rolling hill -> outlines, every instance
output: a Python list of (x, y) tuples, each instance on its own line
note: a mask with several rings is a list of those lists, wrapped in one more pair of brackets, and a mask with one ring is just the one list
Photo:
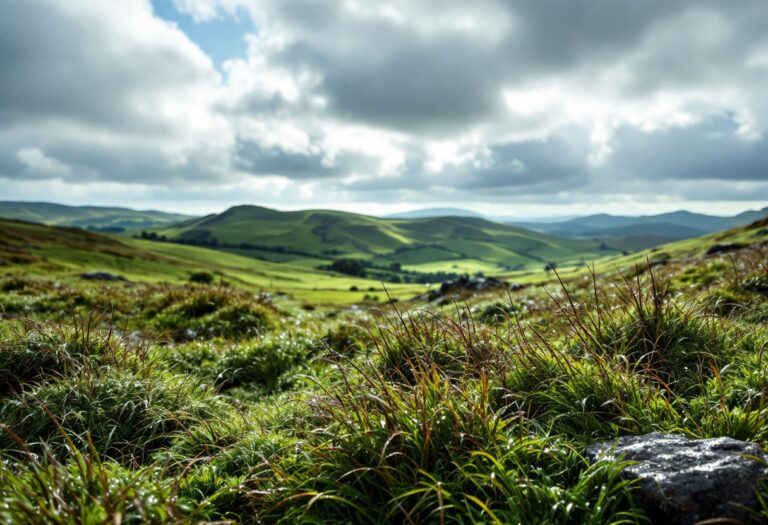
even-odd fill
[[(186, 283), (192, 273), (203, 271), (214, 274), (217, 279), (243, 289), (284, 294), (299, 300), (325, 304), (351, 304), (362, 300), (366, 294), (376, 294), (381, 299), (385, 298), (381, 282), (374, 279), (357, 278), (315, 269), (265, 261), (201, 247), (155, 242), (97, 233), (77, 228), (48, 226), (20, 221), (0, 219), (0, 274), (20, 272), (26, 275), (36, 274), (64, 281), (77, 280), (80, 273), (93, 271), (106, 272), (137, 282), (153, 282)], [(392, 296), (407, 297), (423, 292), (425, 286), (408, 284), (388, 284), (387, 289)]]
[(144, 211), (115, 207), (75, 206), (68, 206), (59, 204), (39, 202), (7, 202), (0, 202), (0, 217), (44, 224), (48, 225), (71, 226), (111, 232), (118, 232), (126, 229), (149, 227), (179, 222), (191, 218), (185, 215), (148, 210)]
[(429, 272), (484, 272), (541, 267), (550, 262), (567, 265), (603, 257), (620, 251), (594, 241), (559, 239), (540, 233), (472, 217), (433, 217), (413, 219), (385, 219), (337, 211), (313, 210), (284, 212), (256, 206), (236, 206), (220, 214), (191, 220), (175, 225), (151, 229), (152, 234), (170, 241), (207, 246), (270, 260), (312, 265), (339, 258), (352, 258), (364, 260), (376, 266), (387, 267), (397, 264), (414, 271)]
[(511, 224), (557, 237), (575, 239), (598, 239), (613, 246), (626, 249), (644, 249), (668, 242), (692, 238), (723, 230), (744, 226), (768, 216), (768, 207), (761, 210), (747, 211), (734, 216), (725, 217), (679, 211), (655, 215), (633, 217), (629, 216), (615, 216), (607, 214), (596, 214), (566, 221), (547, 223), (515, 222)]
[[(168, 242), (158, 242), (97, 233), (77, 228), (55, 227), (13, 220), (0, 219), (0, 273), (36, 274), (66, 282), (87, 271), (105, 271), (122, 276), (131, 281), (185, 283), (193, 272), (206, 271), (236, 287), (285, 294), (298, 300), (324, 304), (348, 304), (362, 301), (367, 294), (375, 293), (380, 300), (385, 297), (381, 282), (376, 279), (353, 277), (314, 268), (295, 262), (273, 262), (199, 246), (182, 245)], [(604, 273), (645, 263), (647, 258), (699, 258), (715, 245), (733, 243), (738, 247), (754, 244), (768, 244), (768, 218), (750, 225), (664, 245), (651, 251), (626, 255), (609, 254), (595, 261), (595, 269)], [(517, 271), (506, 271), (498, 266), (489, 268), (489, 272), (514, 282), (533, 284), (551, 281), (552, 275), (539, 266)], [(427, 287), (422, 284), (389, 284), (385, 286), (393, 297), (408, 298), (423, 293)], [(566, 278), (581, 275), (587, 270), (583, 264), (560, 269), (560, 275)], [(437, 258), (445, 250), (434, 249)], [(311, 215), (317, 212), (298, 212)], [(320, 259), (310, 259), (314, 263)]]

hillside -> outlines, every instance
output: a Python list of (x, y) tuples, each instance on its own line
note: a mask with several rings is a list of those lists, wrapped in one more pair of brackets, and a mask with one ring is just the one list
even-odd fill
[[(716, 439), (704, 453), (688, 447), (652, 457), (664, 467), (664, 480), (706, 473), (698, 499), (723, 497), (713, 490), (734, 479), (733, 464), (746, 462), (755, 479), (763, 476), (763, 446), (768, 435), (765, 403), (768, 369), (764, 354), (768, 338), (768, 221), (667, 245), (648, 253), (600, 260), (594, 277), (584, 268), (566, 268), (560, 277), (537, 270), (541, 286), (466, 293), (427, 303), (418, 297), (393, 307), (369, 301), (359, 308), (303, 305), (256, 293), (256, 282), (280, 278), (327, 302), (342, 293), (330, 286), (344, 280), (284, 264), (277, 265), (202, 248), (112, 237), (79, 230), (0, 220), (0, 313), (0, 418), (6, 431), (0, 434), (1, 523), (72, 522), (69, 517), (97, 516), (86, 523), (439, 523), (443, 510), (448, 523), (680, 523), (690, 507), (659, 514), (657, 500), (641, 497), (658, 485), (629, 479), (639, 459), (612, 454), (597, 461), (589, 455), (596, 445), (607, 451), (627, 440), (646, 451), (658, 447), (659, 434), (675, 434), (674, 441)], [(758, 517), (753, 522), (718, 519), (709, 523), (766, 523), (768, 488), (758, 484), (759, 494), (747, 503)], [(130, 277), (131, 282), (85, 282), (77, 274), (85, 268), (109, 269)], [(187, 282), (190, 271), (206, 268), (236, 286)], [(328, 288), (313, 292), (323, 278)]]
[(474, 217), (433, 217), (414, 219), (385, 219), (337, 211), (315, 210), (284, 212), (256, 206), (236, 206), (222, 213), (168, 227), (153, 228), (152, 232), (171, 241), (206, 245), (271, 260), (290, 261), (311, 265), (342, 257), (361, 259), (382, 267), (398, 264), (414, 271), (496, 272), (500, 270), (540, 268), (549, 262), (567, 265), (595, 259), (620, 252), (593, 241), (558, 239), (543, 234)]
[(189, 219), (191, 216), (150, 210), (140, 211), (126, 208), (112, 207), (78, 206), (68, 206), (59, 204), (39, 202), (7, 202), (0, 202), (0, 217), (50, 225), (67, 226), (72, 226), (112, 232), (117, 232), (132, 228), (142, 228), (174, 223)]
[[(377, 295), (381, 301), (385, 298), (381, 283), (375, 280), (350, 277), (320, 270), (264, 261), (200, 247), (115, 237), (76, 228), (54, 227), (18, 221), (0, 219), (0, 273), (21, 273), (26, 276), (37, 275), (76, 281), (81, 273), (94, 271), (109, 272), (135, 282), (187, 283), (192, 273), (207, 272), (215, 276), (216, 282), (223, 281), (233, 286), (253, 291), (268, 291), (318, 303), (354, 303), (363, 300), (365, 295)], [(424, 291), (422, 286), (392, 284), (387, 287), (394, 296), (407, 296)]]
[(633, 246), (637, 249), (644, 249), (673, 241), (692, 238), (723, 230), (744, 226), (768, 216), (768, 207), (761, 210), (748, 211), (732, 216), (716, 216), (680, 211), (648, 216), (617, 216), (606, 214), (598, 214), (576, 218), (571, 220), (547, 223), (519, 222), (509, 223), (557, 237), (576, 239), (599, 239), (613, 246), (622, 247)]

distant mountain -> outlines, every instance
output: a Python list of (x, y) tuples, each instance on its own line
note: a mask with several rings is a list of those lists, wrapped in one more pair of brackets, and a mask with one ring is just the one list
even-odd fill
[(133, 228), (144, 228), (174, 223), (190, 219), (190, 216), (149, 210), (142, 211), (125, 208), (114, 207), (74, 206), (40, 202), (7, 202), (0, 202), (0, 217), (57, 226), (72, 226), (101, 231), (118, 232)]
[(631, 217), (597, 214), (560, 222), (545, 223), (533, 222), (510, 222), (510, 224), (562, 238), (579, 239), (599, 239), (613, 246), (627, 246), (621, 238), (631, 238), (631, 243), (634, 249), (644, 249), (663, 243), (696, 237), (722, 230), (743, 226), (768, 216), (768, 207), (761, 210), (743, 212), (735, 216), (725, 217), (694, 213), (686, 211), (679, 211), (655, 215)]
[[(434, 208), (426, 208), (391, 214), (384, 216), (384, 218), (421, 218), (444, 217), (469, 217), (482, 218), (490, 221), (502, 223), (513, 223), (520, 220), (518, 216), (488, 215), (461, 208), (440, 207)], [(527, 223), (536, 224), (543, 222), (561, 222), (579, 217), (574, 215), (561, 216), (550, 217), (538, 217), (525, 219)]]
[(308, 265), (339, 258), (361, 259), (380, 267), (395, 264), (419, 266), (421, 271), (469, 271), (496, 271), (517, 268), (541, 267), (548, 262), (565, 263), (592, 260), (617, 251), (601, 246), (599, 242), (555, 238), (539, 233), (474, 217), (429, 217), (412, 219), (382, 218), (329, 210), (280, 211), (256, 206), (236, 206), (220, 214), (153, 229), (153, 235), (171, 241), (202, 245), (273, 260), (292, 261), (301, 260)]
[(467, 217), (484, 218), (484, 216), (474, 211), (458, 208), (424, 208), (415, 210), (387, 215), (385, 218), (415, 219), (420, 218), (445, 217)]

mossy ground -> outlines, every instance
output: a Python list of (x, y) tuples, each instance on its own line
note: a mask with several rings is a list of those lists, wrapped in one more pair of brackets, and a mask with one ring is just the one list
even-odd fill
[(587, 464), (583, 456), (585, 445), (623, 435), (675, 431), (694, 437), (730, 436), (765, 444), (768, 439), (768, 356), (767, 248), (757, 245), (712, 259), (690, 254), (596, 275), (586, 273), (509, 293), (474, 296), (440, 307), (406, 302), (378, 310), (310, 308), (251, 292), (209, 284), (183, 285), (61, 282), (16, 274), (0, 279), (0, 302), (5, 316), (0, 328), (0, 454), (0, 522), (93, 523), (233, 522), (252, 523), (631, 523), (647, 521), (632, 497), (632, 484), (619, 476), (620, 463)]

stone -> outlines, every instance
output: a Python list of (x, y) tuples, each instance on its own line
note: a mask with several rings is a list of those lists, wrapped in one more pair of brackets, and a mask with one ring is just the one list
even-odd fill
[(500, 279), (493, 277), (471, 276), (462, 276), (452, 280), (444, 281), (438, 289), (432, 290), (427, 294), (426, 299), (432, 301), (448, 296), (452, 296), (462, 292), (477, 292), (495, 289), (513, 287), (512, 290), (518, 290), (523, 287), (517, 284), (511, 285)]
[(94, 272), (88, 272), (80, 274), (80, 278), (87, 280), (110, 281), (128, 281), (125, 277), (118, 275), (113, 274), (106, 272), (96, 271)]
[(748, 510), (759, 507), (756, 492), (762, 479), (767, 473), (764, 452), (758, 445), (725, 437), (711, 439), (693, 440), (677, 434), (650, 433), (638, 436), (624, 436), (613, 442), (596, 443), (587, 447), (586, 454), (589, 463), (620, 458), (634, 463), (623, 468), (622, 477), (635, 480), (634, 495), (636, 502), (645, 509), (654, 522), (678, 525), (692, 525), (706, 519), (734, 519), (744, 523), (759, 522)]
[(722, 243), (720, 244), (716, 244), (712, 246), (706, 251), (705, 255), (709, 256), (727, 253), (740, 250), (746, 247), (746, 245), (738, 243)]

